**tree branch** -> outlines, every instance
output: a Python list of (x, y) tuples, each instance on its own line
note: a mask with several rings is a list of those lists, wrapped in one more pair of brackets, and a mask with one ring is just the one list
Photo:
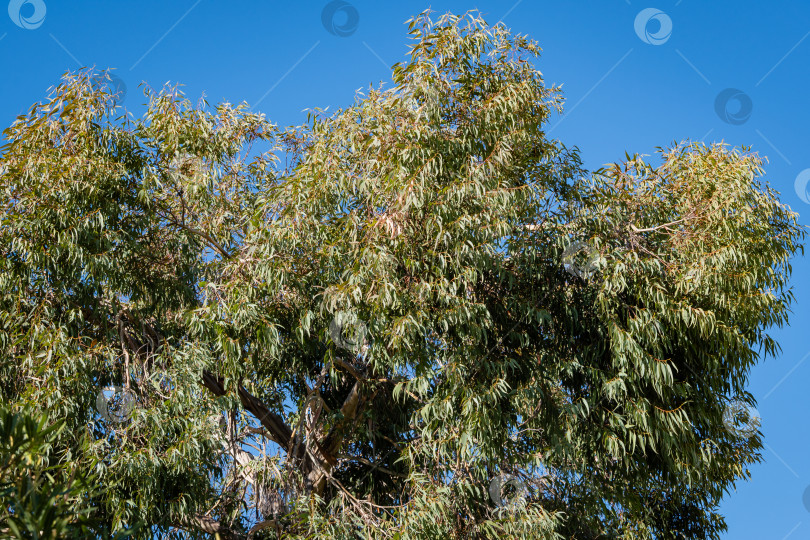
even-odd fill
[(173, 212), (169, 211), (172, 217), (169, 219), (170, 223), (186, 231), (196, 235), (204, 239), (212, 247), (218, 251), (221, 255), (227, 259), (232, 258), (232, 254), (228, 251), (212, 237), (206, 232), (187, 225), (183, 222), (177, 220), (174, 216)]
[(677, 220), (652, 227), (641, 229), (636, 228), (635, 225), (631, 224), (630, 225), (631, 230), (636, 233), (651, 232), (663, 228), (667, 228), (668, 226), (677, 224), (687, 220), (689, 218), (683, 218), (678, 220)]
[[(260, 400), (251, 394), (241, 385), (238, 386), (238, 396), (243, 407), (254, 415), (268, 431), (268, 434), (272, 440), (284, 448), (288, 448), (292, 432), (279, 415), (273, 412)], [(218, 396), (224, 396), (226, 393), (222, 379), (210, 372), (206, 370), (203, 373), (202, 384), (213, 393)]]

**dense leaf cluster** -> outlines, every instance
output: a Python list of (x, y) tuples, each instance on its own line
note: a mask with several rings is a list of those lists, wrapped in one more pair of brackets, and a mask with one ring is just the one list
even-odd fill
[[(134, 536), (204, 537), (215, 532), (222, 538), (718, 538), (725, 526), (717, 504), (759, 457), (760, 435), (742, 436), (722, 422), (729, 398), (754, 403), (744, 388), (751, 365), (779, 350), (765, 331), (788, 320), (790, 257), (803, 248), (797, 217), (762, 180), (762, 160), (750, 151), (685, 143), (661, 151), (657, 167), (636, 156), (591, 174), (583, 170), (577, 151), (546, 137), (545, 126), (563, 100), (531, 62), (541, 51), (535, 42), (472, 15), (431, 18), (426, 12), (408, 23), (413, 41), (408, 61), (394, 67), (392, 88), (370, 88), (350, 107), (331, 114), (312, 110), (305, 125), (281, 130), (245, 106), (192, 104), (173, 88), (147, 92), (147, 110), (141, 118), (123, 115), (95, 73), (73, 74), (6, 130), (0, 165), (0, 396), (14, 410), (42, 409), (68, 429), (46, 431), (48, 444), (72, 473), (63, 503), (77, 528), (86, 515), (117, 532), (146, 523)], [(119, 385), (137, 404), (123, 423), (97, 411), (98, 392)], [(526, 497), (492, 497), (490, 488), (499, 478)], [(42, 479), (12, 462), (10, 479)], [(572, 259), (562, 257), (576, 241), (588, 247)], [(589, 272), (569, 271), (587, 262)], [(13, 527), (7, 512), (0, 527)]]

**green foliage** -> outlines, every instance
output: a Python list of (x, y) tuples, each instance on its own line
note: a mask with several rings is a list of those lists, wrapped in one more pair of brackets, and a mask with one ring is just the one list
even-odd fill
[[(16, 407), (39, 407), (65, 423), (53, 436), (75, 478), (97, 478), (102, 491), (71, 483), (44, 493), (82, 493), (60, 523), (80, 528), (86, 508), (118, 534), (137, 522), (149, 525), (132, 537), (311, 538), (718, 538), (725, 526), (717, 504), (760, 456), (760, 435), (745, 437), (723, 426), (723, 409), (732, 397), (754, 404), (744, 386), (753, 363), (779, 349), (766, 330), (787, 322), (791, 255), (802, 249), (803, 228), (763, 180), (762, 160), (749, 150), (684, 143), (661, 151), (658, 167), (636, 156), (588, 175), (576, 151), (546, 137), (544, 125), (563, 100), (532, 65), (540, 50), (535, 42), (472, 15), (431, 18), (425, 13), (408, 22), (413, 43), (408, 61), (394, 67), (392, 89), (370, 87), (351, 107), (330, 114), (314, 109), (303, 126), (279, 129), (244, 104), (194, 105), (175, 89), (147, 90), (148, 109), (141, 119), (122, 114), (93, 72), (73, 74), (7, 129), (0, 165), (0, 395)], [(121, 423), (96, 411), (98, 392), (111, 385), (125, 388), (137, 405)], [(527, 494), (496, 504), (489, 488), (505, 474)], [(566, 265), (591, 265), (588, 272), (566, 272)], [(575, 241), (590, 246), (577, 256), (569, 251)]]
[(84, 472), (80, 463), (73, 459), (72, 452), (60, 449), (59, 441), (64, 432), (65, 422), (50, 422), (46, 414), (26, 410), (15, 413), (4, 406), (0, 411), (0, 534), (4, 538), (23, 538), (46, 539), (125, 538), (138, 527), (111, 534), (97, 502), (103, 491), (99, 475), (92, 472)]

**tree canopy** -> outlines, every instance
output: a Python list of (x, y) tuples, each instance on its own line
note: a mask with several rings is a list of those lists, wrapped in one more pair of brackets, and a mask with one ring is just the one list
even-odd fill
[(14, 506), (45, 464), (54, 465), (66, 523), (33, 525), (29, 531), (71, 526), (76, 537), (119, 534), (141, 538), (398, 538), (718, 538), (725, 526), (718, 502), (760, 457), (760, 432), (729, 428), (728, 404), (755, 404), (745, 385), (753, 364), (780, 349), (767, 331), (786, 323), (791, 301), (790, 258), (801, 250), (805, 230), (764, 180), (763, 159), (749, 149), (684, 142), (661, 149), (653, 164), (637, 154), (596, 171), (584, 171), (578, 150), (547, 137), (546, 123), (564, 104), (559, 88), (548, 86), (535, 65), (540, 46), (500, 25), (490, 27), (476, 13), (433, 18), (427, 12), (409, 21), (410, 56), (392, 69), (392, 84), (359, 92), (352, 106), (330, 113), (315, 108), (302, 126), (280, 128), (246, 105), (191, 103), (177, 88), (147, 89), (143, 116), (124, 115), (106, 84), (90, 69), (71, 74), (6, 130), (0, 165), (0, 390), (6, 455), (19, 455), (8, 434), (21, 422), (37, 458), (2, 463), (0, 529), (13, 535), (17, 516), (42, 514), (35, 504)]

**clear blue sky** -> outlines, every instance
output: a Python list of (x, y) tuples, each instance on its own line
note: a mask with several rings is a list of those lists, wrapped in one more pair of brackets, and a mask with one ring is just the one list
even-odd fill
[[(541, 1), (537, 0), (400, 2), (352, 1), (336, 10), (327, 29), (323, 22), (324, 0), (293, 2), (191, 0), (122, 2), (95, 0), (11, 0), (9, 10), (0, 10), (0, 67), (5, 74), (0, 89), (0, 122), (5, 128), (65, 73), (81, 66), (114, 67), (129, 89), (123, 105), (137, 113), (142, 109), (141, 80), (157, 88), (167, 81), (182, 83), (191, 99), (205, 94), (210, 102), (246, 100), (281, 126), (303, 122), (305, 108), (350, 105), (355, 89), (390, 79), (389, 65), (403, 59), (407, 47), (404, 20), (430, 6), (438, 12), (480, 9), (492, 24), (502, 19), (512, 29), (537, 39), (545, 52), (537, 65), (550, 83), (563, 83), (567, 101), (567, 116), (553, 120), (551, 135), (580, 148), (586, 166), (592, 169), (634, 152), (651, 154), (655, 147), (686, 139), (746, 144), (769, 157), (768, 178), (807, 225), (810, 208), (806, 191), (794, 189), (797, 178), (810, 179), (810, 154), (810, 2), (803, 0), (756, 1), (643, 0)], [(810, 539), (810, 513), (802, 498), (809, 485), (810, 399), (810, 343), (807, 338), (810, 309), (807, 260), (795, 260), (793, 285), (797, 299), (791, 326), (774, 332), (784, 354), (759, 365), (752, 373), (749, 390), (758, 398), (765, 441), (765, 463), (752, 469), (753, 479), (728, 496), (723, 506), (730, 527), (727, 539)]]

